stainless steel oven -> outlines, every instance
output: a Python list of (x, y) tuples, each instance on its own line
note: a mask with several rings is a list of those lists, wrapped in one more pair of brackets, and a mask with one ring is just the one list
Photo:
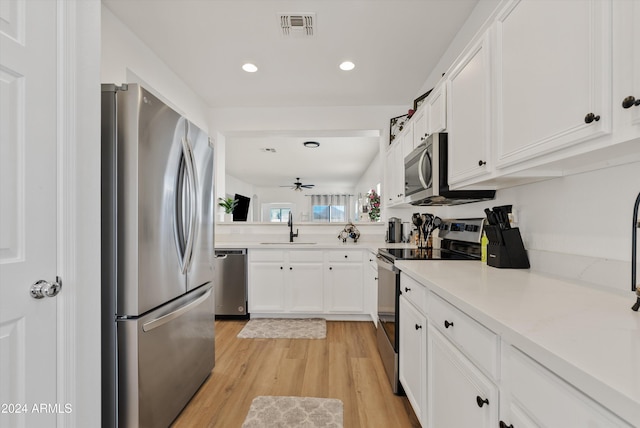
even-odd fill
[(387, 375), (394, 393), (400, 395), (404, 392), (399, 380), (398, 364), (399, 360), (399, 297), (401, 293), (400, 282), (400, 271), (395, 264), (395, 260), (418, 260), (422, 261), (439, 260), (480, 260), (480, 241), (482, 234), (484, 222), (484, 218), (454, 219), (441, 221), (439, 237), (436, 248), (421, 249), (417, 248), (380, 248), (377, 255), (378, 275), (378, 312), (377, 345)]

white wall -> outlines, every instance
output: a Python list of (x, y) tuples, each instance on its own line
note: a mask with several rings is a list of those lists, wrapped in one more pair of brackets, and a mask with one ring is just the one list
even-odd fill
[(174, 72), (104, 5), (102, 5), (101, 26), (102, 41), (101, 62), (101, 79), (103, 83), (138, 83), (142, 85), (202, 129), (208, 132), (210, 128), (208, 118), (209, 111), (203, 100), (177, 76)]

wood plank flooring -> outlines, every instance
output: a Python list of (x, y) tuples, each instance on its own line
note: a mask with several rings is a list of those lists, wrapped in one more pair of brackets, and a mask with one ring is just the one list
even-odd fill
[(344, 428), (375, 427), (416, 427), (420, 426), (405, 397), (395, 396), (392, 392), (376, 347), (375, 328), (371, 322), (349, 322), (327, 321), (327, 338), (323, 340), (291, 339), (239, 339), (235, 337), (247, 321), (216, 321), (216, 365), (211, 375), (173, 424), (173, 428), (212, 427), (228, 428), (241, 427), (253, 398), (260, 395), (278, 395), (305, 396), (342, 399), (344, 406)]

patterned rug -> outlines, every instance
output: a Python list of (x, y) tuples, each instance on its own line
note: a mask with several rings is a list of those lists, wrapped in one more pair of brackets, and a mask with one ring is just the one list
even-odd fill
[(278, 396), (257, 396), (252, 402), (242, 428), (284, 428), (288, 427), (303, 428), (343, 428), (343, 404), (341, 400), (335, 399), (304, 397)]
[(264, 319), (251, 319), (240, 332), (237, 337), (240, 338), (275, 338), (298, 339), (322, 339), (326, 338), (326, 320), (317, 318), (301, 319), (274, 319), (266, 318)]

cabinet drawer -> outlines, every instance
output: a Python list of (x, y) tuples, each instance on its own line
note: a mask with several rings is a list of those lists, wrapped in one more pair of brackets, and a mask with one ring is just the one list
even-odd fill
[(597, 403), (523, 353), (511, 346), (503, 346), (503, 381), (510, 394), (509, 401), (516, 401), (535, 421), (537, 425), (548, 427), (588, 427), (592, 428), (631, 427)]
[(499, 339), (497, 335), (438, 296), (432, 293), (427, 302), (427, 314), (432, 323), (454, 343), (472, 360), (491, 375), (495, 380), (498, 376), (498, 361)]
[(363, 258), (363, 251), (357, 251), (349, 250), (347, 251), (330, 251), (329, 253), (328, 260), (331, 262), (361, 262)]
[(416, 306), (418, 310), (424, 314), (426, 311), (426, 307), (427, 291), (425, 287), (404, 273), (401, 273), (400, 284), (401, 294), (409, 301)]
[(276, 262), (284, 262), (284, 251), (280, 250), (249, 250), (248, 252), (250, 261), (263, 262), (267, 262), (271, 261)]
[(323, 263), (323, 251), (304, 250), (300, 251), (289, 251), (289, 262), (316, 262)]

